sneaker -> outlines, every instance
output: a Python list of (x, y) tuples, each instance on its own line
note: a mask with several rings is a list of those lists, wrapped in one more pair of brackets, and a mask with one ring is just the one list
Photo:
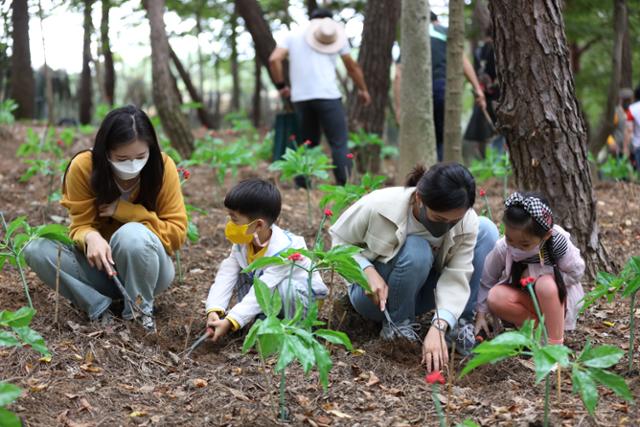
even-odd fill
[(114, 321), (114, 316), (112, 312), (108, 309), (107, 309), (94, 320), (94, 324), (98, 325), (101, 328), (105, 328), (113, 325)]
[(449, 347), (452, 348), (455, 340), (455, 351), (464, 356), (470, 355), (472, 350), (476, 344), (476, 338), (474, 332), (474, 323), (462, 318), (460, 318), (455, 328), (446, 333), (445, 338)]
[(144, 329), (150, 332), (154, 332), (156, 331), (155, 322), (153, 316), (149, 315), (142, 315), (140, 320), (142, 325)]
[(406, 319), (397, 323), (392, 321), (387, 311), (384, 311), (385, 319), (383, 320), (383, 324), (380, 335), (383, 340), (389, 341), (394, 340), (397, 338), (402, 338), (412, 342), (420, 342), (420, 337), (417, 332), (420, 328), (420, 325), (411, 321), (410, 319)]

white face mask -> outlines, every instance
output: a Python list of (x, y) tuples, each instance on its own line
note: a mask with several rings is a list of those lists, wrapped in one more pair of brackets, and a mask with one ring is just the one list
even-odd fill
[(534, 249), (526, 250), (518, 249), (511, 246), (507, 244), (507, 248), (510, 254), (512, 259), (517, 262), (534, 257), (538, 257), (540, 252), (540, 247), (535, 247)]
[(128, 180), (136, 178), (141, 172), (147, 162), (149, 157), (149, 153), (147, 153), (143, 159), (139, 159), (120, 161), (109, 161), (115, 174), (121, 179)]

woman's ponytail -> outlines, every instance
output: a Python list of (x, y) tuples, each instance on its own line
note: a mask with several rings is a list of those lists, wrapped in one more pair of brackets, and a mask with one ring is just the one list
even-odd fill
[(418, 163), (412, 170), (408, 176), (405, 185), (407, 187), (415, 187), (426, 172), (427, 171), (424, 165)]

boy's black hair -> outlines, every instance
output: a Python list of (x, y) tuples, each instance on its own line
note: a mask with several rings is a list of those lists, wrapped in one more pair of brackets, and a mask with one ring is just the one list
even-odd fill
[[(548, 232), (536, 221), (532, 217), (522, 206), (511, 206), (505, 209), (503, 219), (505, 225), (525, 232), (543, 239)], [(558, 288), (558, 293), (560, 301), (564, 303), (567, 294), (566, 285), (557, 265), (557, 260), (554, 251), (553, 236), (545, 241), (543, 249), (553, 267), (555, 281)], [(526, 267), (526, 263), (513, 261), (511, 268), (511, 285), (520, 289), (520, 280)], [(521, 192), (522, 198), (533, 197), (537, 198), (545, 204), (550, 207), (548, 200), (540, 194), (535, 192)]]
[(269, 225), (273, 224), (279, 216), (281, 211), (281, 196), (277, 187), (272, 183), (262, 179), (256, 178), (251, 178), (240, 182), (227, 193), (224, 200), (224, 205), (227, 209), (238, 212), (242, 215), (246, 216), (251, 220), (262, 219), (267, 221)]

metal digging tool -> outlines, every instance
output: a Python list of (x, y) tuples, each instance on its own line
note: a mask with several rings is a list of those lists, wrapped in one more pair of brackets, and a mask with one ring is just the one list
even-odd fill
[(127, 292), (125, 288), (119, 279), (115, 270), (109, 275), (116, 285), (123, 296), (125, 303), (129, 305), (134, 319), (136, 319), (136, 311), (141, 315), (146, 315), (142, 309), (133, 301)]
[(198, 347), (210, 336), (208, 332), (206, 332), (198, 338), (183, 354), (183, 358), (185, 358), (189, 357), (192, 352)]

